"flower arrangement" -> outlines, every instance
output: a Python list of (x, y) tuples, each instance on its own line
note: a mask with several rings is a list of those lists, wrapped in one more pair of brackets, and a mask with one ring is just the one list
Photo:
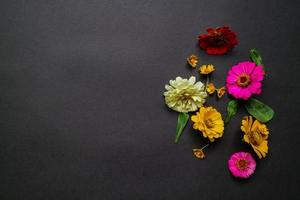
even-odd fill
[[(178, 112), (178, 118), (176, 130), (175, 143), (178, 143), (190, 117), (193, 124), (193, 129), (197, 130), (203, 137), (208, 139), (208, 144), (201, 148), (193, 149), (194, 156), (199, 159), (205, 159), (204, 149), (215, 141), (223, 137), (226, 130), (226, 126), (237, 112), (239, 106), (244, 106), (249, 115), (244, 117), (241, 121), (241, 132), (244, 133), (240, 140), (250, 145), (259, 159), (265, 158), (269, 150), (268, 146), (269, 132), (266, 123), (270, 121), (274, 115), (274, 111), (268, 106), (253, 96), (258, 95), (262, 93), (262, 89), (265, 72), (265, 68), (262, 62), (262, 58), (256, 49), (251, 49), (249, 56), (251, 61), (243, 61), (236, 64), (231, 67), (225, 80), (226, 85), (218, 88), (214, 83), (210, 81), (210, 75), (216, 71), (216, 67), (212, 64), (202, 64), (199, 68), (199, 75), (206, 77), (206, 83), (202, 83), (201, 81), (197, 81), (195, 75), (188, 78), (176, 77), (175, 80), (171, 80), (165, 86), (166, 91), (163, 93), (166, 105), (174, 111)], [(233, 49), (238, 44), (237, 35), (228, 27), (224, 26), (219, 28), (207, 28), (207, 34), (199, 34), (199, 47), (211, 55), (222, 55)], [(234, 177), (241, 178), (249, 178), (254, 172), (256, 168), (256, 162), (251, 153), (247, 152), (236, 152), (229, 157), (228, 164), (228, 169)], [(227, 113), (225, 118), (216, 108), (206, 105), (206, 99), (215, 94), (220, 99), (224, 96), (226, 91), (231, 99), (227, 105)], [(197, 55), (193, 54), (187, 58), (187, 62), (192, 68), (196, 68), (199, 63), (199, 59)]]

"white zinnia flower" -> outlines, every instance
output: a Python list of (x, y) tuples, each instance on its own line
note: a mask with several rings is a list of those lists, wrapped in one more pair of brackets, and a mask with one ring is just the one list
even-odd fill
[(170, 85), (165, 85), (166, 90), (167, 90), (164, 94), (165, 98), (165, 102), (169, 108), (170, 108), (178, 112), (190, 112), (195, 111), (202, 106), (205, 101), (207, 94), (205, 90), (204, 84), (200, 81), (196, 82), (196, 77), (192, 76), (188, 79), (183, 79), (180, 77), (176, 77), (176, 80), (170, 80)]

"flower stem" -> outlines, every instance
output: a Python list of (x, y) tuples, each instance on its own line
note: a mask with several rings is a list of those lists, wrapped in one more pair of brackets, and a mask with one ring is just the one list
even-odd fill
[(209, 144), (207, 144), (200, 149), (202, 150), (209, 146)]
[(206, 92), (209, 82), (209, 75), (207, 75), (207, 78), (205, 88), (205, 92)]

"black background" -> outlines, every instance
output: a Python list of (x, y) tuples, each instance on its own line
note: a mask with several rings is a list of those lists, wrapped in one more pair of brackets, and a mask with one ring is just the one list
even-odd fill
[[(0, 170), (0, 200), (49, 200), (150, 199), (288, 199), (299, 197), (299, 154), (299, 103), (299, 64), (299, 3), (295, 1), (187, 0), (157, 1), (145, 0), (50, 0), (46, 1), (28, 0), (1, 0), (0, 7), (0, 95)], [(197, 160), (192, 154), (192, 150), (209, 142), (188, 125), (179, 143), (175, 145), (174, 140), (177, 115), (166, 107), (162, 95), (166, 83), (177, 76), (187, 77), (194, 75), (200, 79), (197, 70), (192, 70), (186, 64), (186, 57), (193, 52), (200, 57), (200, 64), (213, 63), (217, 69), (213, 76), (213, 82), (219, 86), (224, 85), (226, 74), (232, 65), (240, 61), (248, 60), (248, 50), (255, 47), (262, 53), (267, 72), (262, 94), (258, 98), (273, 107), (277, 115), (268, 125), (271, 131), (268, 157), (258, 161), (256, 173), (249, 180), (243, 181), (232, 178), (227, 168), (227, 160), (233, 152), (243, 150), (254, 153), (250, 147), (241, 141), (242, 133), (239, 128), (241, 119), (247, 113), (242, 108), (227, 128), (223, 138), (206, 149), (206, 160)], [(227, 25), (237, 32), (240, 43), (232, 52), (223, 56), (209, 56), (197, 47), (197, 35), (205, 32), (206, 27), (213, 27)], [(228, 96), (219, 101), (211, 97), (206, 105), (213, 105), (224, 114)]]

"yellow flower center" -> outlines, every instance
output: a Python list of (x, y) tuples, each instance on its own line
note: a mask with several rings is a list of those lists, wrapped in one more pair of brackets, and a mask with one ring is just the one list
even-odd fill
[(247, 160), (241, 159), (240, 159), (235, 163), (237, 168), (241, 170), (246, 170), (247, 169), (249, 164)]
[(242, 87), (246, 87), (250, 84), (251, 80), (250, 81), (250, 76), (246, 74), (243, 74), (239, 76), (237, 80), (237, 84)]
[(259, 146), (263, 140), (262, 136), (261, 135), (261, 134), (256, 131), (253, 131), (249, 132), (248, 136), (251, 144), (256, 145), (254, 146)]
[(205, 120), (204, 121), (204, 122), (207, 128), (211, 128), (214, 127), (214, 124), (212, 120), (211, 119), (207, 119)]
[(184, 92), (186, 93), (181, 94), (183, 95), (178, 98), (180, 101), (189, 101), (187, 100), (191, 99), (191, 94)]

